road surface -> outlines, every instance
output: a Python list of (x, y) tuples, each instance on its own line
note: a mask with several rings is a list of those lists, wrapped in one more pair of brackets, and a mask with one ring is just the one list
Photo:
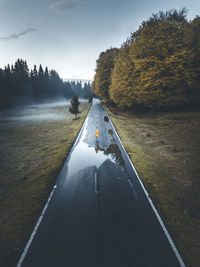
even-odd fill
[[(28, 267), (151, 267), (165, 267), (185, 266), (181, 258), (140, 181), (110, 121), (104, 121), (105, 111), (100, 102), (96, 100), (93, 105), (69, 156), (63, 166), (55, 186), (19, 261), (17, 266)], [(95, 133), (98, 127), (99, 133)]]

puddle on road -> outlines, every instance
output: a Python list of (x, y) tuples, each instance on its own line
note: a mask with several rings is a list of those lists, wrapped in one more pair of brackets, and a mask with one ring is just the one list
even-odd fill
[(70, 159), (68, 163), (68, 174), (71, 175), (87, 167), (91, 166), (95, 166), (98, 168), (108, 159), (114, 163), (116, 163), (120, 165), (124, 165), (124, 160), (122, 156), (121, 150), (119, 148), (117, 144), (111, 144), (105, 149), (98, 145), (98, 143), (94, 144), (94, 146), (90, 146), (85, 142), (84, 141), (86, 134), (88, 122), (88, 118), (87, 117), (85, 124), (82, 135), (80, 139), (77, 143), (71, 155)]
[(106, 155), (110, 155), (115, 162), (121, 165), (124, 165), (124, 160), (122, 156), (121, 150), (119, 148), (117, 144), (110, 144), (108, 148), (106, 150), (105, 148), (104, 154)]
[[(122, 177), (129, 176), (124, 173), (126, 169), (125, 166), (125, 162), (123, 158), (122, 153), (115, 140), (113, 130), (111, 129), (108, 130), (108, 134), (112, 136), (112, 140), (110, 141), (116, 142), (110, 144), (107, 148), (102, 147), (94, 140), (93, 146), (90, 141), (89, 145), (86, 140), (88, 140), (87, 136), (88, 124), (88, 116), (86, 119), (85, 124), (82, 131), (81, 138), (76, 141), (74, 149), (71, 154), (68, 162), (67, 169), (67, 176), (73, 178), (73, 175), (84, 169), (88, 167), (94, 167), (95, 165), (98, 170), (108, 159), (113, 163), (118, 165), (120, 171), (116, 178), (119, 180), (122, 180)], [(138, 195), (132, 182), (130, 178), (129, 180), (125, 180), (130, 188), (132, 194), (137, 201)]]
[(95, 147), (89, 147), (86, 143), (82, 142), (79, 142), (72, 153), (68, 165), (68, 172), (70, 175), (75, 173), (87, 167), (91, 166), (95, 166), (98, 168), (100, 167), (103, 162), (107, 159), (109, 159), (114, 162), (115, 162), (110, 155), (107, 156), (103, 153), (104, 152), (99, 150), (98, 154), (97, 152), (96, 154)]

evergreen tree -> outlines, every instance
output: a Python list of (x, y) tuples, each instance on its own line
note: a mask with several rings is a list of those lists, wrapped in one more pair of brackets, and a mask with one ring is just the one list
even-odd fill
[(82, 97), (85, 98), (91, 98), (95, 95), (93, 95), (91, 90), (91, 86), (89, 82), (87, 83), (85, 82), (82, 90), (83, 94), (82, 92)]
[(39, 79), (42, 79), (44, 77), (44, 73), (42, 65), (40, 63), (39, 67), (38, 76)]
[(49, 79), (49, 74), (48, 67), (45, 67), (45, 70), (44, 77), (47, 82)]
[(38, 76), (37, 66), (35, 65), (34, 64), (34, 68), (32, 72), (33, 72), (33, 77), (37, 78)]
[(79, 108), (80, 103), (78, 99), (78, 96), (76, 95), (75, 94), (72, 98), (71, 102), (71, 106), (69, 108), (69, 112), (75, 115), (76, 117), (77, 120), (77, 114), (80, 113)]
[(63, 96), (64, 92), (63, 94), (64, 88), (64, 84), (62, 80), (60, 79), (59, 75), (55, 70), (51, 70), (49, 75), (50, 87), (49, 94), (52, 98), (53, 97)]
[[(41, 101), (46, 100), (52, 100), (59, 97), (63, 97), (70, 98), (74, 94), (71, 87), (71, 83), (67, 83), (67, 87), (66, 85), (55, 70), (50, 70), (46, 67), (44, 72), (42, 65), (39, 66), (38, 71), (36, 65), (34, 65), (34, 68), (29, 71), (28, 67), (27, 62), (19, 58), (14, 65), (7, 65), (4, 69), (0, 69), (0, 109), (11, 108), (19, 104), (24, 105), (29, 103)], [(80, 88), (80, 81), (78, 85)], [(75, 85), (76, 88), (76, 82)], [(82, 92), (82, 86), (81, 89)]]
[(30, 77), (30, 83), (32, 90), (32, 94), (33, 100), (38, 101), (40, 97), (40, 92), (38, 78), (38, 72), (37, 67), (35, 64), (33, 70), (31, 70)]
[(72, 87), (70, 82), (66, 82), (64, 83), (63, 96), (67, 99), (68, 99), (74, 94), (72, 88)]
[(18, 59), (15, 63), (14, 65), (13, 72), (14, 87), (13, 90), (13, 98), (15, 102), (23, 102), (30, 98), (30, 89), (29, 85), (30, 85), (29, 71), (28, 67), (27, 62), (21, 59)]
[(12, 106), (12, 92), (13, 94), (12, 88), (13, 90), (12, 83), (12, 75), (10, 67), (10, 65), (6, 65), (4, 70), (1, 70), (1, 75), (0, 95), (0, 99), (1, 105), (0, 103), (1, 108), (5, 108), (10, 106), (11, 104)]

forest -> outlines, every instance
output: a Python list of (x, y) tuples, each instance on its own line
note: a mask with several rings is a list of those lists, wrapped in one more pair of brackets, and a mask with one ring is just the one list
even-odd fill
[(64, 81), (60, 78), (58, 73), (54, 70), (48, 70), (48, 67), (43, 68), (41, 64), (37, 69), (36, 64), (33, 69), (30, 70), (26, 61), (19, 58), (15, 63), (16, 64), (10, 66), (9, 64), (3, 69), (0, 68), (0, 110), (3, 110), (16, 107), (16, 106), (47, 101), (51, 101), (56, 100), (62, 97), (67, 99), (73, 97), (71, 96), (76, 95), (82, 98), (89, 98), (93, 96), (93, 94), (91, 91), (91, 87), (89, 82), (84, 84), (80, 81)]
[(116, 105), (119, 108), (125, 109), (148, 110), (169, 110), (183, 108), (198, 107), (200, 103), (200, 16), (196, 16), (192, 21), (188, 21), (186, 7), (179, 10), (172, 9), (165, 12), (161, 11), (156, 14), (152, 14), (147, 20), (142, 22), (138, 30), (132, 33), (130, 37), (123, 43), (120, 49), (116, 48), (111, 48), (101, 53), (97, 61), (94, 80), (92, 84), (92, 89), (94, 93), (101, 97), (104, 102)]

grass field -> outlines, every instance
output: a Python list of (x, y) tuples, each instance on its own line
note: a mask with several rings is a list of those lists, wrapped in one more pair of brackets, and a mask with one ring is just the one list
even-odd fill
[(117, 112), (113, 109), (111, 111), (107, 109), (122, 141), (139, 175), (166, 225), (173, 239), (187, 266), (196, 267), (200, 267), (200, 179), (199, 175), (200, 171), (200, 140), (199, 136), (200, 130), (200, 112), (175, 112), (167, 113), (134, 115), (123, 112)]
[(30, 113), (25, 111), (13, 116), (4, 114), (0, 121), (0, 155), (1, 159), (0, 164), (0, 257), (0, 267), (11, 267), (15, 266), (19, 258), (49, 195), (61, 167), (77, 135), (88, 112), (89, 104), (83, 102), (80, 109), (82, 112), (79, 119), (72, 120), (73, 116), (69, 113), (67, 107), (62, 105), (60, 106), (53, 105), (49, 107), (32, 107)]

